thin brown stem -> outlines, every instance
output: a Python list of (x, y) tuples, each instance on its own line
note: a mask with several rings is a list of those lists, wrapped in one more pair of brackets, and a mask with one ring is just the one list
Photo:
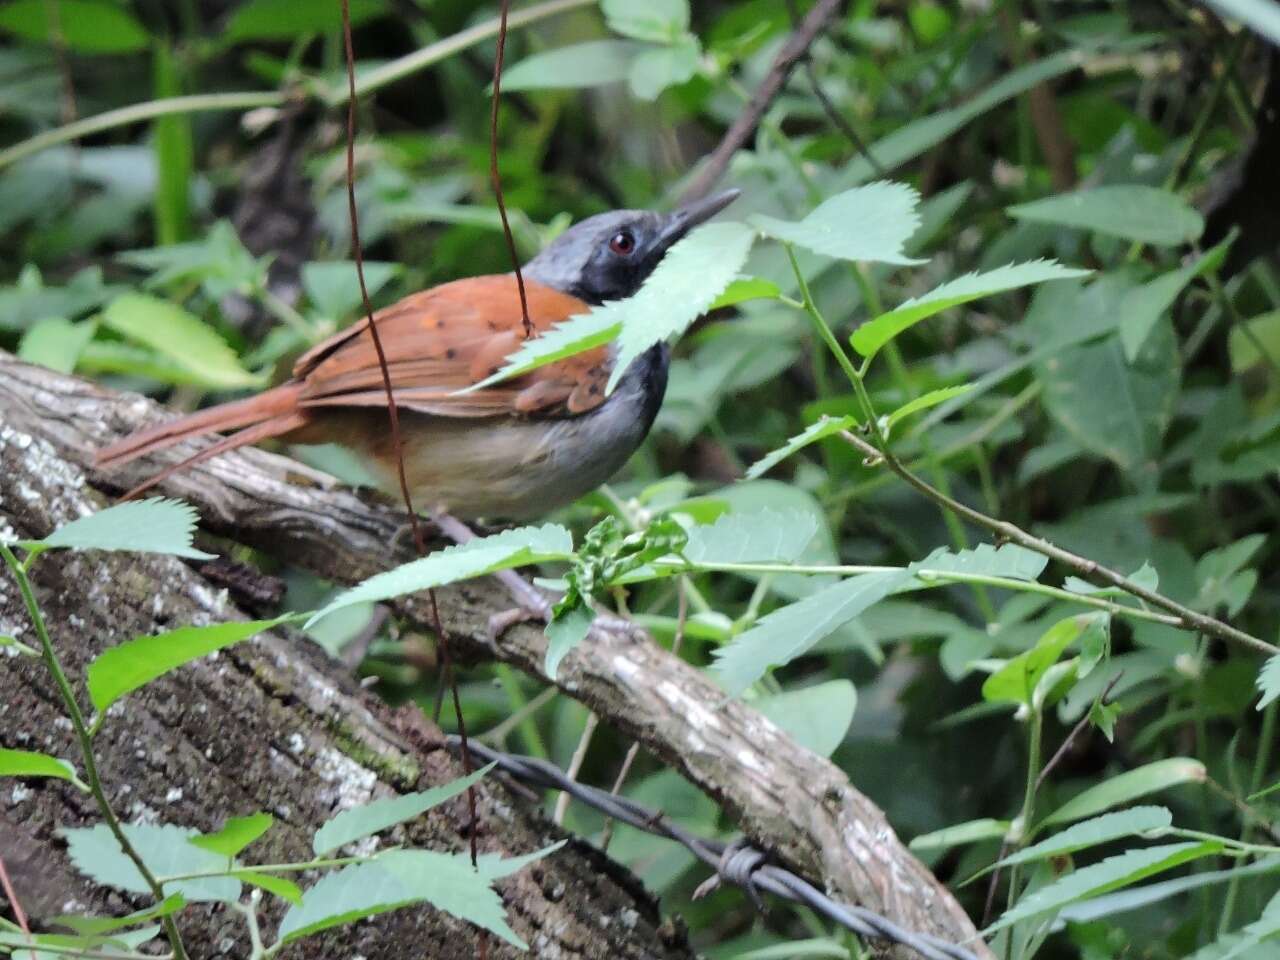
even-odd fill
[(31, 933), (27, 918), (7, 871), (4, 859), (0, 855), (0, 887), (8, 901), (13, 911), (15, 920), (25, 936), (31, 943)]
[(498, 161), (498, 127), (502, 70), (504, 61), (509, 9), (509, 0), (502, 0), (494, 66), (492, 99), (490, 123), (490, 177), (507, 247), (513, 267), (520, 299), (525, 339), (533, 336), (533, 328), (529, 313), (526, 291), (520, 263), (507, 213)]
[(839, 436), (874, 462), (883, 462), (891, 471), (924, 496), (942, 505), (964, 519), (995, 534), (1000, 538), (1026, 548), (1063, 564), (1084, 577), (1102, 581), (1177, 617), (1182, 627), (1240, 645), (1269, 656), (1280, 652), (1279, 648), (1213, 617), (1200, 613), (1140, 584), (1101, 564), (1060, 547), (1042, 538), (1030, 534), (1011, 522), (991, 517), (945, 494), (911, 471), (886, 448), (880, 448), (851, 432), (845, 430)]

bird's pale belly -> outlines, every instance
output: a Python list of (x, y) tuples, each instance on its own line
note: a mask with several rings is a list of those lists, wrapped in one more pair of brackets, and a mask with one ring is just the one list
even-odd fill
[[(442, 510), (461, 518), (529, 520), (571, 502), (606, 481), (623, 466), (647, 436), (665, 391), (668, 359), (667, 348), (662, 344), (633, 363), (611, 397), (597, 409), (578, 417), (550, 419), (493, 418), (485, 419), (446, 418), (401, 411), (401, 431), (404, 438), (406, 475), (418, 510)], [(387, 431), (384, 418), (376, 449), (360, 449), (386, 492), (399, 495), (395, 461), (385, 440)], [(349, 446), (365, 447), (358, 441)]]

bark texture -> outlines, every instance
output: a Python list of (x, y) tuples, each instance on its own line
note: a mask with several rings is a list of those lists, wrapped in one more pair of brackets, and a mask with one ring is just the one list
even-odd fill
[[(558, 684), (724, 804), (752, 841), (844, 901), (862, 904), (906, 927), (968, 945), (982, 956), (989, 956), (969, 918), (943, 885), (901, 844), (879, 809), (853, 787), (839, 768), (803, 749), (745, 703), (729, 700), (698, 671), (636, 632), (627, 635), (596, 633), (562, 664)], [(331, 580), (351, 583), (410, 558), (406, 549), (394, 546), (403, 519), (390, 505), (339, 486), (331, 478), (273, 454), (249, 450), (218, 458), (168, 480), (161, 490), (198, 506), (208, 531), (268, 550)], [(0, 353), (0, 405), (6, 424), (0, 431), (1, 468), (54, 477), (35, 498), (85, 498), (85, 480), (106, 490), (124, 489), (196, 448), (187, 446), (105, 476), (86, 468), (93, 449), (162, 415), (154, 403), (19, 363)], [(517, 625), (495, 641), (485, 633), (489, 616), (511, 605), (502, 587), (483, 579), (440, 590), (440, 608), (454, 650), (476, 659), (504, 661), (532, 673), (540, 673), (545, 642), (539, 629)], [(271, 668), (236, 668), (254, 677), (307, 668), (308, 661), (273, 640), (249, 650)], [(270, 717), (261, 731), (295, 767), (315, 777), (315, 757), (288, 752), (288, 731), (314, 737), (315, 730)], [(30, 509), (23, 497), (24, 481), (0, 480), (0, 516)], [(176, 779), (197, 786), (229, 775), (224, 760)], [(424, 602), (408, 597), (395, 611), (426, 628), (429, 622)], [(324, 701), (310, 716), (332, 726), (343, 718), (347, 708)], [(103, 568), (94, 557), (76, 575), (91, 584)], [(194, 576), (184, 567), (168, 561), (176, 577)], [(208, 664), (210, 670), (227, 669), (226, 658)], [(371, 708), (358, 698), (352, 701), (367, 715)], [(180, 715), (189, 716), (193, 706), (183, 701)], [(12, 724), (0, 715), (0, 732)], [(208, 589), (195, 577), (192, 589)], [(82, 508), (81, 499), (63, 511)], [(324, 690), (338, 689), (326, 678)]]

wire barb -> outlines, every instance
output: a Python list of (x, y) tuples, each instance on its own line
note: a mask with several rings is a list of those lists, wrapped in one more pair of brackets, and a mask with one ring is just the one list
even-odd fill
[[(884, 940), (912, 949), (926, 960), (978, 960), (972, 952), (933, 935), (905, 930), (889, 919), (860, 906), (839, 903), (795, 873), (769, 862), (769, 855), (741, 839), (730, 843), (701, 837), (668, 820), (661, 811), (652, 810), (628, 798), (574, 781), (550, 761), (505, 753), (473, 741), (470, 750), (477, 756), (523, 784), (564, 791), (580, 802), (632, 827), (682, 844), (700, 860), (717, 871), (714, 880), (725, 880), (773, 894), (791, 902), (808, 906), (822, 916), (864, 938)], [(445, 741), (451, 750), (460, 749), (460, 738), (450, 734)]]

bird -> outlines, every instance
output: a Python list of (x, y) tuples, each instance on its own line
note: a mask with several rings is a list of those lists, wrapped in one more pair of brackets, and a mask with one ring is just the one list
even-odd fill
[[(297, 360), (287, 381), (247, 398), (224, 403), (144, 429), (103, 447), (96, 455), (97, 467), (107, 470), (199, 437), (228, 434), (147, 480), (126, 495), (137, 495), (179, 470), (223, 453), (273, 438), (291, 444), (336, 443), (357, 455), (387, 494), (399, 491), (397, 452), (392, 439), (385, 386), (369, 324), (374, 324), (382, 344), (399, 417), (405, 476), (413, 501), (434, 512), (465, 520), (522, 521), (538, 518), (594, 489), (620, 469), (645, 439), (658, 413), (667, 383), (671, 347), (660, 342), (629, 363), (612, 394), (605, 391), (618, 356), (615, 342), (578, 354), (513, 379), (466, 391), (498, 371), (525, 336), (520, 291), (514, 273), (457, 279), (408, 296), (316, 345)], [(616, 209), (573, 224), (522, 267), (529, 319), (535, 335), (603, 303), (633, 297), (674, 243), (733, 203), (740, 191), (729, 190), (666, 213)]]

